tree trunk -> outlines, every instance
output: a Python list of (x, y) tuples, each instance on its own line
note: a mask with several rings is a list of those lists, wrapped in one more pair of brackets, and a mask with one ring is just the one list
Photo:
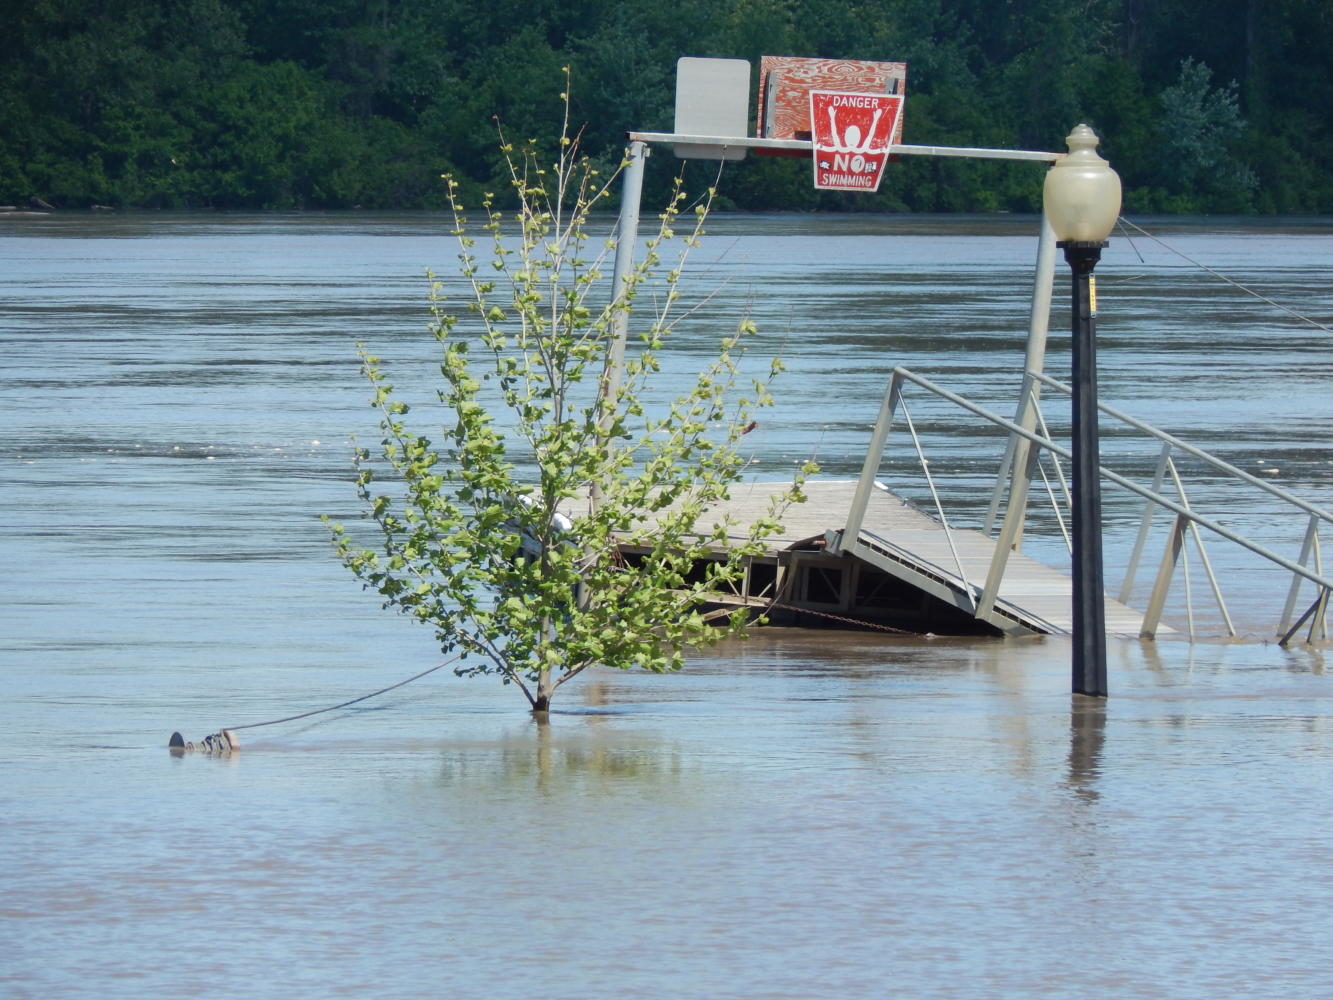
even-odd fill
[(537, 713), (548, 712), (551, 698), (554, 692), (551, 672), (548, 668), (539, 672), (537, 690), (532, 705), (532, 712)]
[(1255, 0), (1248, 0), (1245, 11), (1245, 51), (1243, 105), (1245, 113), (1253, 124), (1262, 125), (1267, 123), (1267, 57), (1265, 31), (1265, 15), (1277, 16), (1261, 9), (1261, 5)]

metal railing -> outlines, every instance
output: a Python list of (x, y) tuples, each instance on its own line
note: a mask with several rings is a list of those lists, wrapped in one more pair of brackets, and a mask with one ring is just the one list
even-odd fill
[[(1125, 604), (1132, 598), (1135, 579), (1149, 542), (1153, 520), (1160, 510), (1172, 517), (1143, 619), (1142, 637), (1155, 636), (1178, 567), (1188, 574), (1188, 562), (1180, 560), (1187, 536), (1192, 540), (1229, 635), (1236, 632), (1205, 544), (1204, 531), (1237, 545), (1292, 575), (1277, 634), (1285, 646), (1307, 622), (1306, 642), (1327, 638), (1327, 610), (1333, 579), (1323, 574), (1319, 527), (1333, 525), (1333, 513), (1106, 404), (1099, 404), (1099, 412), (1159, 445), (1156, 467), (1150, 485), (1144, 485), (1101, 465), (1102, 480), (1143, 499), (1144, 507), (1118, 599)], [(1070, 449), (1052, 439), (1037, 404), (1041, 385), (1068, 395), (1071, 387), (1039, 372), (1027, 372), (1017, 420), (1007, 419), (902, 367), (893, 369), (842, 537), (850, 541), (858, 538), (896, 415), (901, 410), (943, 528), (951, 532), (921, 441), (902, 400), (905, 386), (915, 386), (1007, 432), (1006, 449), (982, 529), (992, 535), (999, 510), (1005, 508), (988, 577), (978, 592), (964, 579), (978, 617), (989, 612), (997, 601), (1009, 553), (1016, 550), (1029, 523), (1027, 498), (1031, 483), (1039, 474), (1067, 547), (1069, 543), (1063, 510), (1068, 510), (1070, 495), (1060, 461), (1073, 459)], [(1299, 557), (1292, 560), (1201, 512), (1189, 500), (1177, 458), (1185, 455), (1230, 479), (1247, 484), (1305, 517), (1306, 527)], [(1307, 584), (1314, 587), (1315, 597), (1293, 624), (1293, 618)], [(1190, 636), (1195, 632), (1187, 579), (1186, 594)], [(1054, 466), (1054, 483), (1046, 473), (1043, 457)]]

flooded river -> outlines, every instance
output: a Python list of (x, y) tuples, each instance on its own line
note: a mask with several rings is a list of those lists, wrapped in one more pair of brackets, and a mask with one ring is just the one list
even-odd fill
[[(349, 700), (440, 662), (427, 633), (380, 609), (334, 559), (319, 514), (355, 517), (349, 435), (376, 440), (354, 344), (370, 344), (408, 394), (430, 391), (424, 270), (447, 273), (454, 256), (444, 219), (428, 216), (0, 217), (0, 336), (5, 354), (0, 545), (7, 567), (0, 613), (0, 997), (184, 995), (524, 998), (1325, 997), (1333, 988), (1323, 941), (1333, 895), (1322, 869), (1332, 849), (1333, 692), (1323, 647), (1271, 642), (1285, 592), (1243, 560), (1216, 555), (1240, 638), (1231, 642), (1201, 610), (1203, 641), (1111, 642), (1108, 701), (1071, 699), (1067, 640), (990, 641), (768, 630), (695, 656), (679, 676), (594, 673), (563, 690), (550, 726), (535, 726), (515, 690), (440, 672), (371, 702), (299, 722), (240, 732), (244, 750), (227, 758), (169, 756), (165, 743)], [(665, 373), (670, 384), (747, 308), (762, 329), (756, 356), (781, 353), (790, 369), (753, 439), (755, 476), (774, 479), (813, 453), (830, 476), (855, 475), (890, 369), (905, 364), (1003, 414), (1014, 411), (1037, 238), (1031, 218), (719, 217), (688, 271), (693, 293), (711, 296), (681, 333)], [(1099, 269), (1101, 397), (1324, 506), (1333, 506), (1333, 336), (1194, 266), (1195, 260), (1327, 326), (1333, 324), (1333, 224), (1141, 223), (1166, 242), (1117, 233)], [(964, 430), (922, 402), (918, 423), (947, 501), (978, 515), (996, 465), (995, 436)], [(1294, 556), (1304, 529), (1228, 482), (1196, 486), (1241, 528)], [(1107, 493), (1108, 564), (1124, 565), (1138, 503)], [(1047, 370), (1068, 376), (1068, 339), (1057, 317)], [(1039, 531), (1032, 544), (1059, 562), (1059, 546)], [(1109, 434), (1108, 460), (1129, 447)]]

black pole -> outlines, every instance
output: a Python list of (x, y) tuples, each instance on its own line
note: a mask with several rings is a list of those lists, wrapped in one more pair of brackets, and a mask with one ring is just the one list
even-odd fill
[(1073, 502), (1072, 533), (1073, 595), (1073, 693), (1099, 697), (1107, 697), (1106, 640), (1103, 573), (1095, 334), (1095, 295), (1092, 275), (1106, 242), (1063, 241), (1056, 245), (1062, 248), (1072, 272)]

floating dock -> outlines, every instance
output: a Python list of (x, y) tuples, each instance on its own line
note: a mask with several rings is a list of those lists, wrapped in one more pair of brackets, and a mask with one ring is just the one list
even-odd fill
[[(716, 595), (716, 607), (752, 607), (775, 623), (808, 626), (876, 628), (917, 633), (1034, 635), (1072, 632), (1072, 578), (1019, 552), (1011, 552), (997, 599), (990, 609), (979, 609), (978, 595), (995, 553), (996, 540), (978, 531), (949, 528), (876, 482), (857, 538), (840, 538), (858, 482), (823, 480), (804, 483), (807, 501), (787, 508), (781, 533), (769, 539), (767, 552), (751, 561), (743, 579), (732, 592)], [(771, 498), (790, 487), (782, 483), (752, 483), (735, 487), (731, 500), (706, 514), (705, 521), (729, 519), (737, 525), (752, 524), (767, 514)], [(1105, 601), (1108, 634), (1137, 637), (1144, 615), (1109, 597)], [(636, 550), (626, 547), (625, 554), (632, 559)]]

